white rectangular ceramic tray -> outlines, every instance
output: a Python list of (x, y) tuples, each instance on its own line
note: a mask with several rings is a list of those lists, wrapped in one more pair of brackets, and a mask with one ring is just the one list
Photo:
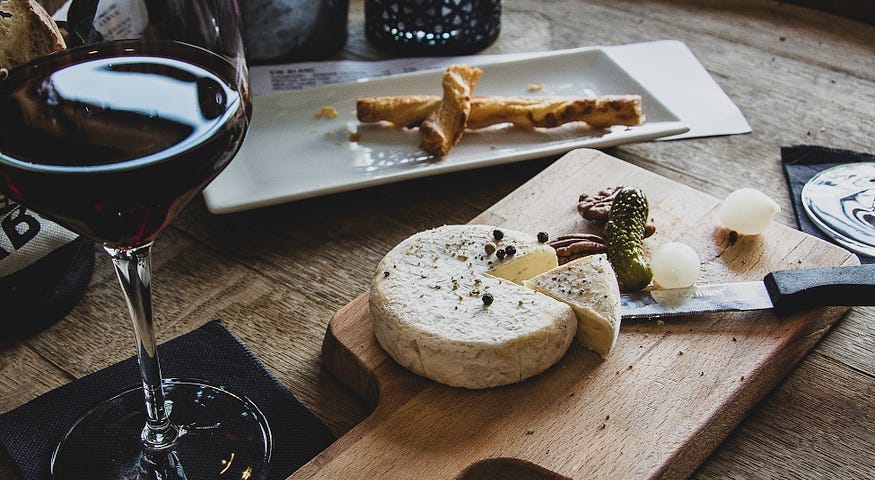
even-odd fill
[[(355, 113), (355, 97), (410, 94), (441, 94), (441, 70), (427, 71), (255, 97), (251, 128), (241, 150), (225, 171), (203, 191), (207, 206), (212, 213), (232, 213), (312, 197), (449, 172), (482, 167), (558, 154), (580, 147), (601, 148), (682, 133), (689, 129), (674, 114), (598, 47), (485, 65), (481, 79), (475, 90), (475, 95), (526, 96), (548, 95), (583, 96), (618, 94), (641, 94), (646, 121), (638, 126), (593, 130), (578, 122), (552, 129), (527, 130), (508, 126), (498, 126), (465, 133), (460, 143), (444, 159), (433, 159), (418, 149), (418, 130), (358, 123)], [(336, 118), (317, 118), (316, 114), (326, 105), (335, 108), (339, 114)], [(544, 85), (538, 92), (529, 91), (529, 85)], [(349, 140), (352, 132), (358, 132), (358, 141)]]

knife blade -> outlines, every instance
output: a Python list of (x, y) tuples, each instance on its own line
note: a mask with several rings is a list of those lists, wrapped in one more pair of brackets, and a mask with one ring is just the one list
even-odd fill
[(645, 319), (655, 319), (674, 316), (717, 312), (763, 310), (773, 309), (779, 316), (806, 309), (824, 306), (838, 306), (875, 305), (875, 264), (862, 265), (808, 269), (783, 270), (771, 272), (761, 281), (695, 286), (687, 288), (654, 290), (626, 293), (621, 294), (621, 315), (624, 320)]

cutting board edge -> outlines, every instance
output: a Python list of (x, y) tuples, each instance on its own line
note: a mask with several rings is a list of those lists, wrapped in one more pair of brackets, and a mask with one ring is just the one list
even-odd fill
[(336, 312), (329, 321), (321, 349), (321, 359), (323, 367), (336, 377), (360, 399), (364, 401), (372, 410), (376, 407), (379, 401), (379, 390), (373, 368), (368, 368), (360, 357), (354, 351), (341, 341), (337, 333), (342, 326), (338, 324), (347, 318), (356, 318), (355, 314), (349, 312), (362, 308), (362, 304), (367, 304), (368, 293), (363, 293)]

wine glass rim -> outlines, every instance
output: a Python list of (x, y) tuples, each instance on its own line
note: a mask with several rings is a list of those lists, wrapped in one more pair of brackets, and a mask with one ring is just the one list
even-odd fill
[[(126, 49), (134, 48), (141, 49), (164, 44), (176, 44), (216, 54), (207, 48), (194, 44), (178, 40), (169, 39), (165, 40), (148, 40), (131, 38), (118, 40), (104, 40), (81, 45), (71, 46), (27, 61), (7, 68), (10, 78), (16, 73), (26, 70), (41, 68), (61, 56), (75, 56), (78, 60), (68, 65), (72, 65), (88, 61), (91, 55), (97, 55), (102, 47), (113, 45), (120, 46)], [(150, 56), (162, 58), (174, 58), (171, 56), (158, 53)], [(97, 58), (112, 56), (105, 53)]]

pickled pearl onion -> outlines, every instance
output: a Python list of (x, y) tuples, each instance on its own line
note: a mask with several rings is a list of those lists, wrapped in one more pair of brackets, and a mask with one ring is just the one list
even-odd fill
[(720, 206), (718, 217), (720, 224), (740, 234), (747, 235), (756, 235), (764, 232), (780, 209), (779, 205), (769, 197), (760, 191), (752, 188), (744, 188), (730, 193)]
[(698, 255), (694, 249), (686, 244), (678, 242), (670, 242), (660, 246), (651, 259), (650, 265), (653, 275), (654, 282), (661, 288), (685, 288), (693, 285), (698, 277), (699, 273), (700, 261)]

